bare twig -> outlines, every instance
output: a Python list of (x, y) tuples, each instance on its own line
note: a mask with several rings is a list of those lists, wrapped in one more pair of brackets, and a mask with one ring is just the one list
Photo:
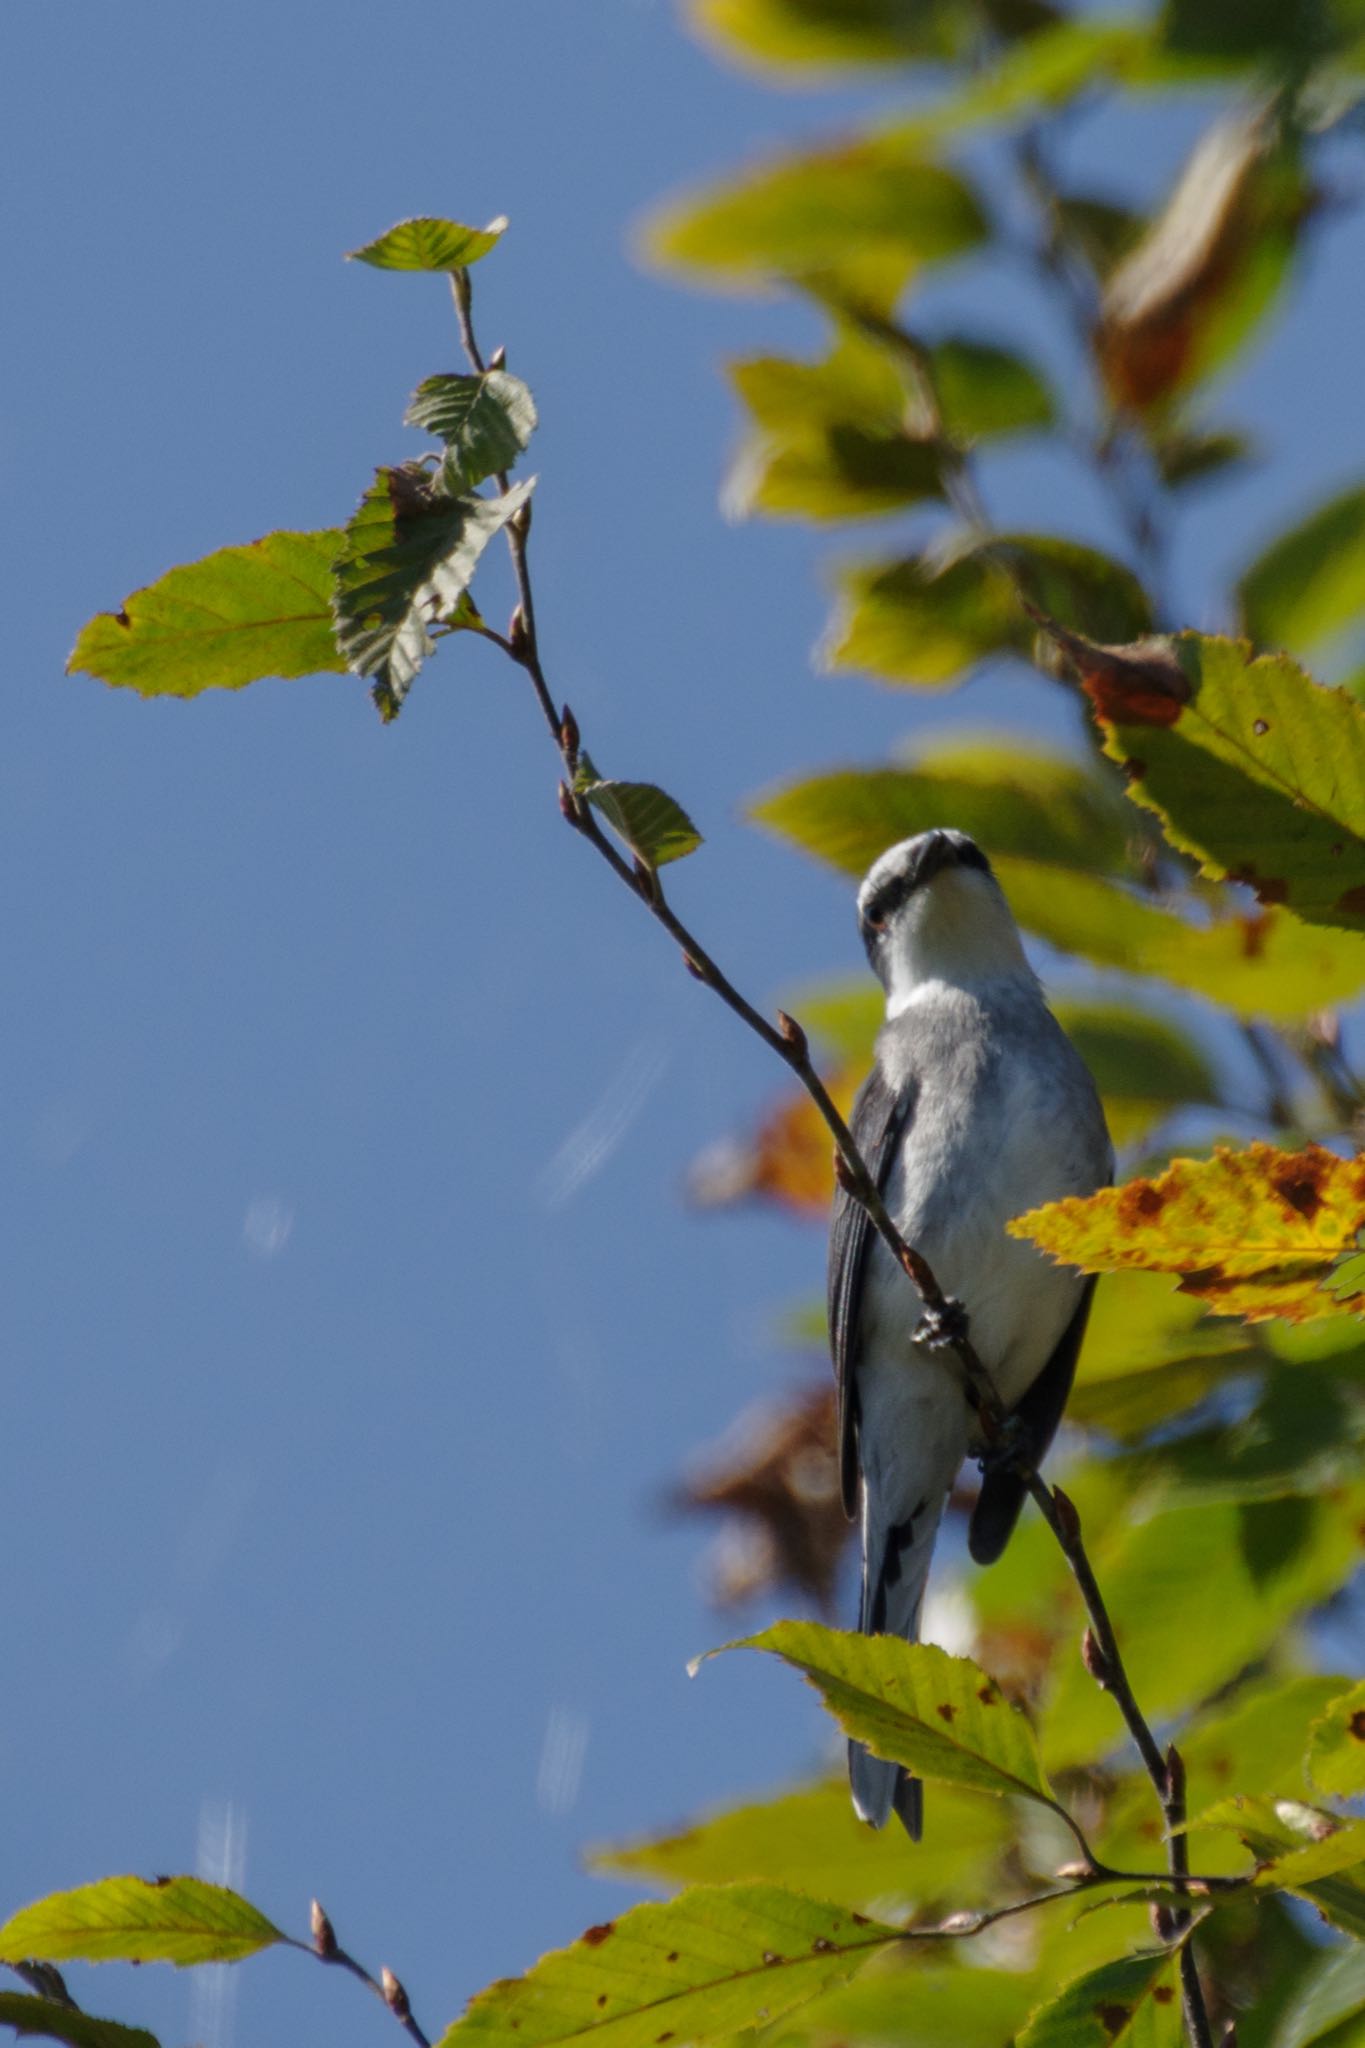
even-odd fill
[[(997, 1436), (1005, 1413), (990, 1376), (970, 1340), (965, 1311), (942, 1291), (926, 1259), (902, 1238), (878, 1187), (812, 1062), (805, 1031), (783, 1011), (772, 1023), (742, 995), (668, 903), (657, 872), (640, 861), (630, 864), (606, 836), (586, 799), (576, 790), (581, 736), (570, 709), (557, 710), (540, 658), (527, 551), (529, 505), (505, 527), (519, 600), (508, 636), (508, 650), (527, 673), (565, 772), (558, 794), (563, 817), (592, 846), (677, 944), (689, 972), (713, 991), (788, 1067), (804, 1087), (832, 1134), (839, 1180), (861, 1205), (921, 1297), (934, 1342), (956, 1352), (984, 1436)], [(1103, 1687), (1114, 1694), (1170, 1825), (1175, 1808), (1166, 1761), (1133, 1695), (1110, 1619), (1083, 1544), (1078, 1514), (1066, 1495), (1049, 1487), (1034, 1468), (1020, 1464), (1028, 1490), (1063, 1549), (1088, 1613)], [(927, 353), (912, 335), (877, 317), (876, 331), (897, 347), (915, 379), (929, 436), (938, 444), (946, 490), (959, 515), (990, 546), (990, 527), (964, 451), (947, 435)], [(915, 1930), (915, 1939), (978, 1932), (995, 1920), (1069, 1894), (1065, 1889), (982, 1916), (956, 1916), (933, 1930)], [(485, 368), (472, 325), (472, 294), (467, 272), (454, 272), (452, 288), (463, 345), (476, 372)], [(1192, 2048), (1209, 2048), (1208, 2022), (1193, 1964), (1183, 1972)], [(1079, 1829), (1072, 1825), (1086, 1860), (1071, 1891), (1114, 1880), (1097, 1865)], [(1018, 567), (1003, 549), (998, 556), (1027, 614), (1047, 624), (1024, 588)], [(1171, 1840), (1170, 1881), (1178, 1891), (1191, 1887), (1185, 1845)], [(1189, 1925), (1184, 1919), (1180, 1938), (1187, 1948)], [(857, 314), (865, 326), (874, 318)]]
[(383, 2002), (418, 2048), (431, 2048), (430, 2040), (413, 2015), (407, 1992), (393, 1972), (384, 1966), (378, 1980), (358, 1961), (339, 1945), (331, 1921), (318, 1901), (313, 1900), (310, 1911), (311, 1951), (321, 1962), (342, 1968), (360, 1980)]

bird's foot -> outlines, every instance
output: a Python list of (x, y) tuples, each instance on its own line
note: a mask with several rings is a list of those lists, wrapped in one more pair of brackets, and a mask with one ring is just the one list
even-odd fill
[(978, 1462), (984, 1477), (988, 1478), (1007, 1473), (1034, 1464), (1035, 1449), (1029, 1424), (1017, 1413), (1005, 1415), (996, 1425), (994, 1432), (979, 1455)]
[(933, 1351), (955, 1348), (967, 1339), (969, 1326), (968, 1314), (964, 1304), (957, 1297), (944, 1297), (941, 1310), (926, 1309), (913, 1334), (913, 1340), (916, 1344)]

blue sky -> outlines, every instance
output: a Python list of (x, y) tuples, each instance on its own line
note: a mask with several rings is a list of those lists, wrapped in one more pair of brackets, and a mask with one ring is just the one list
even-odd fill
[[(688, 1682), (685, 1660), (726, 1632), (698, 1589), (703, 1536), (658, 1508), (682, 1456), (800, 1369), (770, 1341), (777, 1313), (821, 1284), (821, 1239), (761, 1215), (699, 1221), (679, 1199), (688, 1158), (774, 1091), (776, 1071), (566, 832), (554, 806), (555, 767), (522, 680), (485, 647), (457, 645), (425, 674), (397, 727), (381, 731), (362, 684), (334, 677), (159, 704), (61, 675), (78, 626), (172, 564), (270, 529), (343, 520), (376, 464), (416, 446), (398, 420), (419, 377), (456, 364), (450, 306), (440, 284), (346, 266), (341, 254), (406, 214), (511, 215), (512, 233), (477, 275), (479, 329), (534, 386), (541, 412), (535, 564), (546, 664), (604, 771), (662, 779), (692, 810), (709, 844), (675, 879), (679, 908), (759, 997), (859, 962), (848, 891), (742, 827), (744, 795), (804, 766), (877, 754), (935, 720), (1062, 732), (1060, 700), (1016, 673), (944, 707), (811, 672), (829, 544), (793, 527), (726, 528), (716, 494), (735, 421), (717, 366), (723, 354), (811, 338), (794, 311), (688, 296), (639, 269), (630, 225), (653, 199), (770, 141), (838, 125), (869, 93), (781, 94), (716, 66), (661, 0), (503, 0), (196, 8), (20, 0), (6, 15), (4, 450), (11, 514), (3, 885), (7, 949), (3, 1170), (8, 1453), (0, 1532), (9, 1572), (0, 1726), (2, 1907), (114, 1870), (231, 1869), (260, 1906), (299, 1933), (316, 1892), (358, 1954), (396, 1968), (432, 2028), (489, 1978), (521, 1968), (624, 1896), (580, 1873), (581, 1844), (664, 1823), (812, 1764), (825, 1733), (796, 1683), (736, 1658)], [(1202, 499), (1180, 534), (1178, 581), (1191, 621), (1210, 624), (1218, 575), (1352, 469), (1365, 236), (1349, 217), (1326, 234), (1300, 301), (1226, 396), (1276, 436), (1259, 485)], [(248, 1964), (232, 1991), (150, 1971), (79, 1984), (96, 2008), (218, 2044), (324, 2031), (338, 2045), (387, 2038), (359, 1990), (286, 1955)], [(1036, 453), (1011, 457), (991, 482), (1001, 519), (1113, 538), (1082, 474)], [(1198, 122), (1189, 105), (1082, 133), (1076, 147), (1117, 184), (1155, 190)], [(982, 286), (967, 272), (936, 284), (928, 308), (1016, 322), (1066, 367), (1023, 281)], [(493, 617), (511, 602), (498, 564), (479, 587)]]

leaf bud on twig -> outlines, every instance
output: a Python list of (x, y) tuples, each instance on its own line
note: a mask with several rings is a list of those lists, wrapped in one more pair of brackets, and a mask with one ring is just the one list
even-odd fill
[(1168, 1746), (1165, 1759), (1166, 1767), (1166, 1798), (1171, 1805), (1177, 1805), (1183, 1810), (1186, 1791), (1186, 1776), (1184, 1762), (1173, 1742)]
[(1083, 1633), (1081, 1645), (1081, 1656), (1084, 1667), (1093, 1680), (1103, 1689), (1109, 1689), (1110, 1677), (1108, 1663), (1091, 1626), (1087, 1625)]
[(310, 1908), (310, 1929), (315, 1953), (323, 1959), (330, 1959), (336, 1955), (338, 1946), (337, 1939), (331, 1922), (318, 1900), (313, 1899)]
[(381, 1986), (384, 1999), (389, 2008), (400, 2021), (406, 2022), (411, 2016), (411, 2007), (407, 1992), (401, 1982), (388, 1967), (384, 1966), (381, 1971)]
[(806, 1033), (799, 1023), (783, 1010), (778, 1010), (778, 1026), (783, 1039), (792, 1047), (798, 1058), (804, 1062), (808, 1060), (809, 1054)]
[(1074, 1544), (1079, 1542), (1081, 1534), (1081, 1521), (1075, 1505), (1060, 1487), (1053, 1485), (1052, 1495), (1059, 1526), (1067, 1542)]
[(528, 635), (525, 614), (519, 603), (513, 611), (508, 625), (507, 638), (514, 658), (520, 660), (524, 658), (528, 647)]
[(506, 359), (506, 353), (505, 346), (499, 345), (493, 352), (488, 360), (488, 369), (493, 370), (500, 370), (505, 367)]
[(1155, 1901), (1150, 1908), (1151, 1923), (1156, 1936), (1164, 1944), (1170, 1944), (1176, 1932), (1176, 1919), (1168, 1906)]
[(560, 743), (563, 750), (571, 759), (576, 760), (580, 747), (580, 731), (576, 720), (569, 706), (565, 704), (562, 708), (560, 730)]

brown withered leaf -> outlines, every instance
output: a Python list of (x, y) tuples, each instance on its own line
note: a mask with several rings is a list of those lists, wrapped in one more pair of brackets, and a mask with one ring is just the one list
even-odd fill
[[(720, 1207), (755, 1198), (770, 1200), (813, 1218), (827, 1214), (834, 1190), (832, 1139), (827, 1125), (804, 1090), (796, 1090), (765, 1112), (753, 1136), (735, 1136), (708, 1147), (694, 1162), (687, 1177), (688, 1195), (700, 1207)], [(866, 1063), (856, 1068), (846, 1067), (824, 1077), (837, 1109), (847, 1118)]]
[(1115, 404), (1126, 409), (1150, 413), (1212, 368), (1237, 345), (1265, 308), (1285, 273), (1310, 198), (1295, 159), (1278, 140), (1264, 110), (1222, 119), (1205, 134), (1188, 161), (1168, 201), (1135, 248), (1109, 276), (1094, 340), (1100, 367)]
[(711, 1593), (717, 1606), (733, 1606), (792, 1586), (824, 1613), (831, 1614), (840, 1562), (851, 1531), (841, 1503), (835, 1444), (835, 1398), (832, 1384), (810, 1388), (746, 1411), (721, 1443), (698, 1457), (671, 1499), (676, 1509), (722, 1515), (727, 1523), (711, 1557)]
[(1258, 1141), (1241, 1150), (1218, 1147), (1210, 1160), (1177, 1160), (1160, 1175), (1034, 1209), (1007, 1225), (1011, 1235), (1033, 1241), (1058, 1261), (1092, 1273), (1139, 1269), (1170, 1274), (1213, 1313), (1255, 1322), (1275, 1317), (1296, 1321), (1365, 1310), (1365, 1297), (1335, 1286), (1336, 1277), (1357, 1252), (1357, 1237), (1365, 1222), (1365, 1158), (1345, 1159), (1315, 1144), (1293, 1154)]

